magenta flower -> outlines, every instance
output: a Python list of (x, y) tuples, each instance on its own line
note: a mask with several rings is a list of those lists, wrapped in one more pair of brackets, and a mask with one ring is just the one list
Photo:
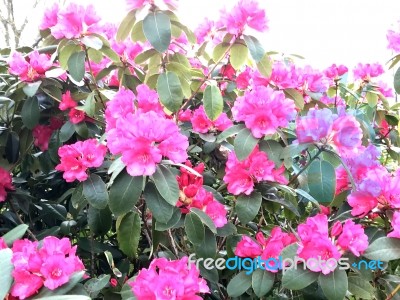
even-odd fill
[(206, 133), (214, 130), (223, 131), (232, 126), (233, 124), (231, 120), (227, 117), (226, 113), (221, 113), (219, 117), (215, 121), (211, 121), (206, 114), (202, 104), (198, 109), (194, 110), (191, 120), (194, 132), (202, 133)]
[(332, 112), (330, 109), (325, 108), (320, 110), (312, 109), (309, 110), (307, 115), (303, 117), (298, 118), (297, 121), (296, 132), (299, 143), (310, 143), (317, 142), (328, 135), (331, 131), (333, 122), (336, 116)]
[(400, 238), (400, 213), (399, 211), (395, 211), (392, 218), (391, 223), (393, 229), (394, 230), (387, 235), (389, 237), (397, 238)]
[(22, 81), (31, 82), (38, 80), (45, 76), (45, 72), (50, 69), (53, 65), (53, 63), (49, 56), (45, 54), (40, 54), (36, 51), (32, 51), (26, 58), (19, 52), (15, 52), (8, 58), (9, 70), (10, 74), (18, 76)]
[(2, 202), (6, 200), (7, 194), (7, 190), (10, 191), (15, 189), (13, 185), (12, 184), (12, 178), (10, 172), (0, 167), (0, 202)]
[(387, 35), (388, 44), (387, 48), (392, 50), (397, 53), (400, 52), (400, 33), (392, 30), (388, 30)]
[(11, 290), (11, 295), (15, 297), (19, 297), (19, 299), (25, 299), (35, 294), (43, 285), (43, 279), (39, 275), (35, 274), (23, 269), (19, 270), (15, 269), (12, 273), (14, 280)]
[(368, 236), (364, 232), (363, 226), (356, 224), (351, 220), (346, 220), (343, 226), (342, 232), (338, 238), (337, 245), (341, 247), (341, 249), (345, 251), (349, 250), (356, 256), (360, 256), (362, 252), (366, 250), (368, 246)]
[(363, 64), (359, 63), (355, 69), (353, 70), (354, 76), (355, 79), (359, 79), (368, 81), (372, 78), (377, 77), (383, 74), (384, 72), (383, 66), (377, 63), (373, 64)]
[(61, 101), (59, 105), (59, 109), (62, 111), (64, 111), (71, 108), (75, 108), (77, 106), (77, 102), (72, 98), (71, 93), (72, 92), (68, 91), (66, 93), (62, 95), (62, 97)]

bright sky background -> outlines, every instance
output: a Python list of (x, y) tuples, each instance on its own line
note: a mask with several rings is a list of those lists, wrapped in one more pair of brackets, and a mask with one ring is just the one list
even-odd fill
[[(316, 68), (325, 68), (333, 63), (346, 65), (351, 67), (358, 63), (371, 63), (378, 62), (384, 64), (394, 55), (387, 49), (386, 33), (389, 28), (399, 30), (398, 20), (400, 20), (400, 1), (354, 0), (259, 0), (261, 6), (265, 9), (269, 22), (269, 31), (258, 36), (268, 51), (277, 51), (289, 54), (294, 53), (306, 57), (305, 63), (309, 64)], [(183, 23), (195, 28), (204, 18), (217, 19), (220, 8), (233, 6), (237, 0), (179, 0), (179, 9), (178, 13)], [(79, 0), (78, 3), (93, 3), (105, 20), (115, 22), (120, 21), (127, 12), (124, 0), (105, 1), (101, 0)], [(26, 5), (30, 0), (15, 0), (17, 9), (21, 15), (30, 14), (32, 18), (31, 27), (36, 28), (44, 6), (52, 3), (56, 0), (40, 0), (46, 4), (40, 6), (33, 12), (26, 11)], [(27, 32), (24, 39), (29, 43), (35, 35), (31, 32)]]

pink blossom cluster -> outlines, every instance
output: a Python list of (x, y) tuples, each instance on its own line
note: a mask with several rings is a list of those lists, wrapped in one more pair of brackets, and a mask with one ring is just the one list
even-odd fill
[(399, 211), (395, 211), (392, 218), (391, 223), (393, 230), (386, 236), (396, 238), (400, 238), (400, 213)]
[[(112, 100), (107, 103), (107, 108), (105, 113), (106, 119), (107, 146), (112, 154), (122, 154), (122, 160), (127, 167), (127, 172), (132, 176), (151, 175), (155, 172), (157, 164), (161, 162), (162, 157), (166, 157), (176, 163), (186, 162), (187, 154), (186, 150), (189, 145), (188, 138), (180, 133), (179, 128), (172, 120), (166, 117), (159, 102), (157, 93), (151, 90), (145, 85), (140, 85), (137, 90), (137, 97), (129, 90), (122, 89), (116, 93)], [(138, 100), (136, 109), (134, 100)]]
[(200, 277), (200, 272), (193, 263), (190, 267), (188, 264), (188, 257), (180, 258), (182, 259), (170, 261), (165, 258), (157, 258), (152, 261), (148, 269), (144, 268), (140, 270), (138, 275), (134, 281), (129, 283), (131, 286), (134, 294), (138, 300), (162, 300), (166, 299), (185, 300), (200, 300), (203, 298), (197, 294), (210, 293), (209, 289), (205, 280)]
[(42, 243), (32, 242), (26, 239), (22, 240), (18, 240), (13, 243), (12, 250), (13, 254), (12, 261), (14, 268), (12, 273), (14, 280), (11, 290), (11, 295), (20, 299), (25, 299), (37, 293), (42, 286), (52, 290), (57, 288), (68, 282), (73, 273), (84, 270), (85, 268), (81, 260), (76, 255), (76, 246), (72, 247), (70, 240), (66, 238), (59, 239), (55, 237), (50, 236), (43, 239)]
[(324, 70), (324, 75), (332, 80), (338, 80), (342, 76), (348, 72), (348, 68), (346, 66), (342, 65), (340, 65), (332, 64), (331, 66)]
[[(236, 256), (243, 257), (256, 258), (260, 256), (262, 260), (267, 260), (273, 258), (277, 260), (282, 250), (287, 246), (291, 244), (296, 242), (296, 238), (294, 234), (285, 233), (278, 227), (274, 227), (271, 231), (270, 236), (266, 239), (262, 232), (258, 232), (256, 235), (256, 241), (249, 237), (250, 236), (243, 235), (241, 239), (237, 245), (234, 252)], [(267, 271), (273, 272), (277, 272), (278, 270), (277, 266), (271, 264), (264, 266)]]
[(340, 155), (347, 157), (352, 156), (359, 153), (362, 148), (362, 138), (363, 134), (359, 123), (354, 116), (348, 115), (344, 113), (337, 115), (332, 113), (331, 109), (325, 108), (320, 110), (310, 109), (307, 115), (303, 117), (299, 117), (297, 120), (296, 132), (299, 143), (312, 143), (319, 142), (331, 145), (336, 148)]
[(54, 4), (45, 11), (44, 16), (39, 27), (40, 30), (50, 29), (52, 35), (57, 39), (66, 38), (68, 39), (79, 38), (85, 35), (89, 35), (92, 33), (100, 32), (101, 27), (99, 25), (100, 18), (96, 12), (93, 5), (88, 5), (87, 7), (71, 2), (62, 8), (56, 3)]
[(388, 49), (395, 51), (393, 52), (399, 53), (400, 51), (400, 32), (397, 32), (393, 30), (388, 30), (387, 35), (388, 45)]
[(69, 145), (65, 145), (59, 148), (58, 153), (60, 157), (60, 162), (55, 168), (56, 170), (64, 172), (62, 177), (68, 182), (72, 182), (75, 180), (84, 181), (88, 178), (87, 169), (93, 167), (100, 167), (104, 160), (107, 150), (106, 146), (99, 144), (96, 139), (90, 139), (83, 141), (79, 141), (73, 144)]
[(206, 114), (202, 104), (200, 107), (193, 111), (191, 118), (191, 122), (193, 127), (193, 131), (199, 133), (205, 133), (216, 130), (219, 131), (223, 131), (232, 126), (233, 124), (232, 122), (224, 112), (220, 114), (220, 115), (215, 121), (211, 121)]
[(15, 189), (12, 183), (12, 177), (9, 171), (6, 170), (0, 167), (0, 202), (2, 202), (6, 200), (7, 194), (7, 190), (13, 190)]
[(84, 111), (77, 109), (76, 110), (77, 104), (77, 102), (72, 98), (71, 93), (72, 92), (68, 91), (66, 93), (62, 95), (62, 99), (59, 105), (59, 109), (62, 111), (66, 111), (66, 110), (70, 109), (68, 116), (71, 123), (76, 124), (80, 123), (80, 122), (84, 121), (86, 116)]
[(252, 152), (247, 158), (242, 161), (238, 160), (235, 153), (231, 152), (228, 157), (228, 160), (226, 164), (225, 175), (223, 179), (227, 184), (227, 188), (230, 193), (237, 195), (243, 193), (247, 195), (250, 195), (254, 189), (255, 182), (267, 181), (278, 182), (282, 184), (287, 184), (288, 182), (283, 174), (285, 169), (283, 164), (279, 169), (275, 169), (275, 163), (269, 160), (267, 154), (259, 149), (258, 145)]
[(367, 81), (371, 81), (371, 78), (377, 77), (383, 74), (384, 72), (383, 66), (377, 63), (371, 64), (363, 64), (359, 63), (355, 69), (353, 71), (354, 77), (356, 80), (359, 79)]
[(49, 141), (53, 132), (56, 130), (61, 128), (63, 124), (62, 120), (56, 117), (51, 117), (50, 120), (50, 124), (48, 125), (39, 124), (33, 128), (32, 133), (34, 140), (34, 144), (35, 146), (40, 148), (41, 151), (45, 151), (47, 150), (49, 145)]
[(237, 98), (232, 109), (233, 118), (237, 121), (243, 121), (248, 129), (250, 129), (254, 137), (258, 138), (275, 133), (279, 127), (286, 127), (290, 121), (294, 119), (296, 112), (294, 101), (286, 98), (283, 92), (279, 91), (274, 91), (272, 88), (263, 86), (258, 86), (250, 91), (246, 91), (244, 95)]
[[(194, 207), (204, 211), (213, 221), (216, 227), (222, 227), (228, 222), (226, 217), (227, 211), (225, 206), (216, 200), (211, 192), (207, 191), (203, 186), (203, 178), (196, 175), (189, 171), (185, 168), (181, 166), (180, 170), (181, 174), (176, 177), (179, 185), (180, 193), (180, 197), (177, 206), (180, 207), (183, 213), (188, 213), (192, 207)], [(197, 173), (202, 174), (204, 170), (204, 164), (201, 163), (193, 168)], [(192, 164), (188, 160), (185, 164), (191, 168)]]
[(53, 62), (48, 54), (41, 54), (37, 51), (34, 51), (25, 57), (19, 52), (15, 52), (10, 56), (8, 60), (9, 70), (10, 74), (14, 75), (19, 77), (21, 81), (30, 82), (36, 81), (44, 77), (47, 70), (48, 70), (53, 66)]
[(225, 27), (227, 32), (235, 35), (239, 35), (243, 33), (247, 26), (258, 31), (262, 32), (268, 29), (267, 20), (264, 9), (260, 8), (258, 2), (253, 0), (241, 0), (231, 9), (221, 12), (221, 27)]
[(358, 257), (368, 248), (368, 238), (364, 231), (363, 227), (349, 219), (342, 224), (340, 221), (336, 221), (330, 229), (328, 227), (328, 217), (324, 214), (319, 214), (315, 216), (307, 218), (306, 222), (298, 226), (297, 231), (300, 239), (297, 253), (298, 257), (307, 260), (312, 258), (324, 260), (327, 264), (307, 264), (311, 271), (316, 272), (321, 272), (326, 275), (333, 270), (328, 261), (331, 258), (338, 260), (345, 252), (350, 252)]

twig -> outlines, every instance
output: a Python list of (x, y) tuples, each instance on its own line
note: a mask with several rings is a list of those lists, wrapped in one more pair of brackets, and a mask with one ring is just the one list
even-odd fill
[(304, 167), (289, 181), (288, 185), (289, 185), (293, 184), (298, 177), (304, 172), (317, 157), (321, 154), (323, 150), (321, 149), (319, 149), (316, 155), (310, 159)]
[(172, 235), (172, 232), (169, 228), (168, 232), (168, 236), (174, 251), (174, 253), (177, 258), (179, 257), (179, 253), (177, 248), (176, 245), (175, 241)]
[[(11, 209), (15, 214), (17, 219), (20, 223), (21, 224), (26, 224), (21, 218), (18, 213), (16, 209), (11, 200), (8, 201)], [(28, 227), (27, 231), (28, 233), (34, 241), (38, 241), (37, 237), (33, 234), (33, 233)]]

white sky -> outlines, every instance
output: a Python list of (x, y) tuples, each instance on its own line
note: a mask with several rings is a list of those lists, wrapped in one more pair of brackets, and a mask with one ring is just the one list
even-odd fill
[[(378, 62), (384, 64), (393, 56), (387, 49), (386, 33), (389, 28), (399, 29), (397, 21), (400, 20), (400, 1), (378, 0), (259, 0), (260, 4), (266, 11), (269, 22), (269, 31), (258, 37), (262, 40), (266, 50), (283, 52), (287, 54), (294, 53), (306, 57), (306, 63), (316, 68), (325, 68), (333, 63), (346, 65), (350, 68), (358, 63), (371, 63)], [(179, 0), (179, 14), (183, 23), (193, 28), (206, 17), (216, 19), (222, 6), (228, 7), (234, 4), (236, 0)], [(114, 22), (119, 21), (127, 13), (124, 0), (105, 1), (101, 0), (79, 0), (78, 3), (93, 3), (105, 20)], [(56, 0), (41, 0), (43, 4), (34, 11), (26, 11), (27, 2), (34, 0), (14, 0), (19, 14), (24, 15), (28, 14), (32, 17), (31, 28), (36, 28), (44, 5), (52, 3)], [(31, 32), (27, 32), (24, 39), (29, 43), (35, 35)]]

